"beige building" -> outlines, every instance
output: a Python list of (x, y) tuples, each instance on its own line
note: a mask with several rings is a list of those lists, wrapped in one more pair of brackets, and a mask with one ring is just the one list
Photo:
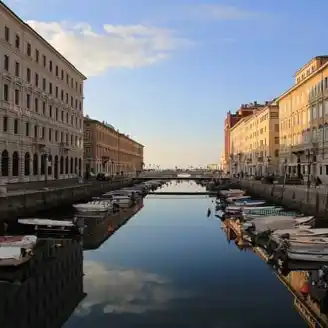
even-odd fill
[(252, 175), (264, 175), (270, 173), (277, 173), (279, 161), (279, 107), (274, 103), (267, 103), (265, 107), (256, 111), (251, 115), (243, 118), (230, 129), (230, 171), (232, 174), (241, 173)]
[(86, 78), (70, 63), (48, 43), (0, 1), (0, 87), (1, 91), (0, 96), (0, 169), (2, 182), (24, 182), (51, 179), (65, 179), (82, 174), (83, 162), (83, 82)]
[(143, 159), (144, 146), (131, 138), (127, 135), (122, 133), (115, 129), (112, 125), (92, 119), (88, 117), (84, 117), (84, 146), (85, 150), (84, 155), (84, 163), (86, 171), (96, 173), (106, 173), (112, 175), (127, 175), (134, 176), (140, 173), (143, 169), (144, 164)]
[(302, 176), (305, 178), (314, 178), (318, 175), (323, 182), (328, 182), (328, 73), (328, 56), (319, 56), (312, 59), (295, 74), (295, 84), (278, 98), (280, 113), (280, 168), (281, 174), (287, 173), (292, 176)]

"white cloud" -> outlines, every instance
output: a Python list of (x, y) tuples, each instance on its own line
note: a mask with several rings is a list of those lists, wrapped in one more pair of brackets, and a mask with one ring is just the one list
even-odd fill
[(178, 37), (172, 30), (158, 27), (141, 25), (111, 25), (107, 24), (103, 25), (103, 30), (99, 33), (94, 31), (92, 27), (86, 23), (48, 22), (43, 22), (30, 20), (26, 22), (49, 42), (53, 46), (78, 68), (81, 72), (88, 76), (93, 76), (98, 75), (111, 68), (134, 68), (153, 64), (166, 58), (180, 48), (189, 44), (188, 40)]
[(117, 268), (110, 268), (93, 261), (84, 261), (84, 290), (87, 294), (87, 298), (82, 302), (76, 310), (75, 315), (84, 316), (89, 314), (93, 306), (97, 305), (102, 307), (104, 313), (126, 313), (126, 312), (139, 314), (151, 310), (155, 310), (164, 308), (170, 300), (187, 297), (187, 293), (183, 293), (173, 290), (168, 281), (156, 274), (148, 273), (136, 270)]
[(197, 12), (204, 17), (219, 20), (239, 20), (255, 18), (255, 17), (259, 16), (259, 13), (257, 12), (252, 11), (244, 10), (235, 6), (225, 5), (203, 5), (198, 8), (197, 7)]

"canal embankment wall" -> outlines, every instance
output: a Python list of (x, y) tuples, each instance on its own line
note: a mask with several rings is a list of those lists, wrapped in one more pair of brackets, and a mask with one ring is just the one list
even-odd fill
[(18, 216), (27, 216), (40, 211), (44, 211), (54, 209), (54, 208), (66, 206), (76, 202), (83, 202), (93, 197), (109, 191), (129, 186), (133, 184), (133, 179), (128, 179), (116, 182), (102, 181), (104, 182), (94, 181), (92, 183), (88, 183), (51, 189), (33, 190), (17, 191), (17, 193), (9, 193), (5, 196), (0, 197), (0, 220), (7, 220), (14, 219)]
[(281, 185), (275, 184), (271, 185), (262, 183), (260, 181), (240, 180), (240, 187), (245, 190), (250, 194), (255, 196), (260, 199), (264, 199), (270, 202), (278, 205), (282, 205), (290, 209), (299, 211), (307, 215), (313, 215), (322, 218), (328, 218), (328, 189), (322, 186), (317, 188), (313, 187), (308, 188), (302, 185)]

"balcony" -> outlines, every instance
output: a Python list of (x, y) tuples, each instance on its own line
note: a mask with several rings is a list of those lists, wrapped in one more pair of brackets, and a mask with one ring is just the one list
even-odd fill
[(45, 143), (44, 139), (42, 139), (39, 137), (32, 137), (32, 144), (40, 148), (41, 148), (45, 147)]
[(59, 147), (60, 145), (60, 150), (64, 152), (66, 152), (70, 150), (69, 144), (66, 142), (60, 142)]

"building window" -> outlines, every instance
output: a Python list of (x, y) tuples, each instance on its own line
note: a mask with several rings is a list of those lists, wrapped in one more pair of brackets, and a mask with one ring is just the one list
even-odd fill
[(38, 108), (39, 102), (38, 98), (35, 98), (35, 112), (38, 113)]
[(31, 97), (30, 94), (26, 94), (26, 108), (29, 109), (30, 109), (30, 101)]
[(3, 131), (6, 132), (8, 131), (8, 117), (4, 116), (6, 117), (3, 117)]
[(30, 127), (28, 122), (26, 122), (25, 125), (25, 135), (28, 136), (29, 136), (29, 133)]
[(49, 62), (49, 68), (50, 72), (52, 72), (53, 66), (51, 59)]
[(16, 49), (20, 49), (20, 37), (17, 33), (15, 39), (15, 45)]
[(4, 84), (3, 89), (4, 92), (3, 95), (5, 101), (9, 101), (9, 88), (8, 84)]
[(31, 71), (28, 67), (26, 73), (27, 82), (30, 83), (31, 81)]
[(58, 94), (59, 90), (57, 85), (55, 88), (55, 97), (58, 98)]
[(55, 73), (56, 77), (58, 77), (59, 69), (58, 70), (58, 65), (56, 65), (55, 69)]
[(5, 31), (4, 29), (5, 35), (5, 39), (8, 43), (10, 40), (10, 30), (6, 25), (5, 27)]
[(35, 51), (35, 60), (38, 64), (39, 60), (39, 51), (37, 48)]
[(35, 86), (38, 87), (39, 85), (39, 77), (38, 73), (35, 73)]
[(9, 71), (9, 56), (8, 55), (4, 55), (4, 67), (5, 71)]
[(15, 97), (14, 101), (16, 106), (17, 104), (17, 107), (20, 103), (20, 98), (19, 100), (20, 96), (20, 91), (17, 89), (15, 89)]
[(61, 73), (61, 80), (64, 80), (64, 72), (62, 68)]
[(44, 115), (46, 114), (46, 104), (43, 100), (42, 105), (43, 116)]
[(55, 119), (58, 120), (58, 108), (56, 108), (55, 111)]
[(31, 44), (29, 43), (27, 43), (27, 54), (30, 58), (32, 52), (31, 48)]
[(19, 123), (17, 118), (16, 120), (15, 118), (14, 123), (14, 134), (18, 134), (18, 123)]
[(53, 106), (49, 105), (49, 117), (52, 118), (52, 107)]
[(52, 95), (52, 84), (53, 83), (49, 82), (49, 94)]
[(42, 80), (42, 85), (43, 91), (46, 91), (46, 80), (44, 77)]
[(43, 60), (43, 66), (46, 67), (46, 61), (47, 63), (46, 56), (44, 55), (42, 56)]
[(44, 139), (45, 137), (45, 127), (42, 127), (41, 134), (41, 138)]
[(20, 69), (20, 63), (16, 61), (15, 64), (15, 76), (18, 77), (19, 77)]
[(49, 141), (53, 140), (52, 139), (52, 129), (50, 128), (48, 132)]
[(38, 127), (36, 124), (34, 127), (34, 137), (37, 138), (38, 136)]

